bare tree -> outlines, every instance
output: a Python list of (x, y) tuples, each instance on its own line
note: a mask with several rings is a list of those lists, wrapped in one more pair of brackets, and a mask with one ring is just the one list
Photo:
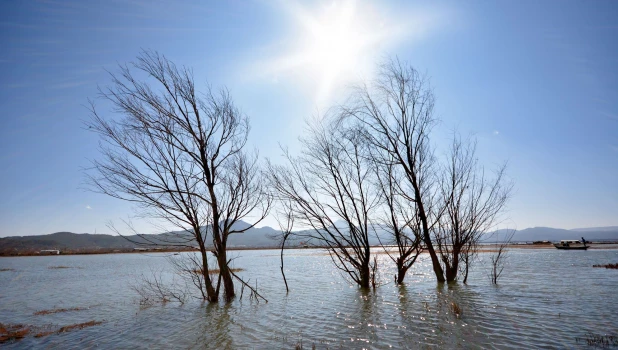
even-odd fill
[(280, 242), (280, 268), (281, 272), (285, 285), (287, 294), (289, 293), (289, 289), (287, 281), (284, 270), (284, 261), (283, 256), (286, 242), (289, 239), (293, 232), (294, 222), (294, 215), (291, 204), (292, 203), (284, 202), (282, 204), (282, 210), (277, 214), (276, 219), (280, 228), (280, 234), (278, 234), (272, 239), (278, 239)]
[(444, 272), (433, 245), (431, 233), (441, 217), (440, 195), (436, 161), (429, 137), (436, 120), (433, 115), (434, 96), (427, 81), (414, 68), (404, 65), (397, 60), (390, 60), (381, 66), (379, 77), (372, 86), (364, 85), (356, 88), (348, 104), (342, 107), (341, 117), (355, 120), (362, 129), (366, 140), (375, 154), (380, 155), (382, 164), (393, 163), (401, 172), (400, 194), (404, 203), (415, 216), (414, 222), (418, 222), (418, 232), (431, 259), (434, 272), (438, 281), (445, 281)]
[(280, 166), (269, 163), (269, 178), (279, 200), (290, 203), (290, 208), (295, 221), (302, 230), (295, 231), (294, 235), (310, 244), (327, 249), (334, 264), (362, 288), (369, 288), (371, 281), (371, 266), (369, 236), (371, 230), (370, 215), (378, 203), (379, 197), (372, 188), (371, 182), (373, 173), (366, 161), (364, 145), (359, 131), (334, 122), (330, 118), (325, 121), (315, 123), (308, 128), (309, 135), (301, 140), (302, 152), (299, 157), (293, 157), (285, 150), (288, 166)]
[[(489, 274), (491, 280), (493, 284), (497, 284), (498, 280), (502, 273), (505, 266), (508, 253), (508, 247), (512, 240), (515, 230), (507, 230), (502, 240), (501, 241), (499, 236), (496, 237), (496, 244), (494, 245), (495, 251), (491, 256), (490, 254), (491, 269)], [(495, 234), (498, 235), (497, 231)]]
[[(356, 121), (371, 151), (371, 158), (380, 173), (378, 186), (383, 194), (389, 227), (395, 237), (401, 234), (403, 227), (412, 233), (411, 242), (416, 245), (415, 237), (422, 237), (423, 244), (431, 259), (434, 273), (439, 282), (454, 281), (461, 266), (466, 278), (479, 239), (485, 230), (491, 227), (507, 200), (512, 186), (504, 183), (504, 167), (500, 169), (493, 182), (487, 179), (474, 157), (474, 146), (464, 147), (457, 137), (446, 166), (440, 166), (430, 142), (430, 134), (437, 121), (433, 116), (434, 96), (427, 81), (415, 69), (396, 60), (390, 60), (381, 66), (379, 77), (371, 86), (365, 85), (356, 88), (347, 104), (341, 107), (341, 119)], [(395, 258), (399, 271), (401, 263)], [(462, 267), (460, 261), (462, 257), (464, 262)]]
[[(204, 94), (196, 92), (192, 71), (186, 68), (179, 68), (157, 52), (144, 51), (132, 65), (120, 66), (119, 74), (111, 74), (112, 86), (100, 90), (101, 97), (111, 103), (120, 118), (113, 119), (102, 116), (92, 103), (92, 118), (87, 126), (100, 135), (103, 160), (94, 161), (88, 176), (93, 190), (134, 203), (141, 209), (141, 215), (163, 221), (180, 229), (180, 233), (161, 242), (150, 243), (199, 247), (202, 278), (205, 298), (211, 302), (218, 301), (219, 287), (222, 282), (226, 301), (235, 296), (233, 279), (228, 267), (227, 244), (228, 235), (245, 231), (259, 223), (270, 210), (271, 200), (264, 188), (259, 172), (257, 154), (250, 155), (243, 151), (249, 131), (249, 120), (234, 104), (227, 90), (215, 92), (208, 88)], [(210, 278), (207, 253), (211, 242), (220, 272), (216, 284)], [(146, 74), (148, 79), (139, 80), (133, 73)], [(249, 225), (235, 225), (242, 220), (250, 220)]]
[(499, 168), (493, 179), (487, 177), (483, 168), (479, 166), (476, 156), (476, 142), (469, 141), (462, 141), (459, 136), (455, 136), (452, 145), (441, 183), (442, 200), (445, 206), (444, 213), (434, 232), (435, 245), (444, 266), (445, 276), (447, 282), (455, 281), (461, 268), (464, 272), (464, 282), (467, 281), (468, 271), (481, 238), (493, 228), (510, 195), (512, 185), (505, 180), (505, 165)]
[[(377, 210), (377, 226), (386, 229), (388, 233), (386, 237), (382, 238), (378, 235), (379, 242), (390, 259), (395, 263), (397, 270), (395, 281), (399, 284), (403, 283), (406, 273), (416, 261), (423, 249), (423, 243), (421, 225), (418, 214), (418, 206), (410, 206), (402, 193), (402, 180), (395, 162), (381, 162), (377, 157), (371, 157), (375, 167), (377, 189), (381, 196), (381, 210)], [(392, 246), (396, 247), (395, 253), (390, 250)]]
[(140, 283), (130, 287), (138, 294), (140, 298), (139, 302), (141, 306), (146, 307), (151, 306), (157, 303), (178, 302), (182, 304), (185, 302), (189, 294), (187, 291), (186, 286), (175, 282), (176, 282), (174, 278), (170, 281), (164, 281), (163, 273), (160, 271), (155, 271), (151, 270), (151, 276), (142, 275)]

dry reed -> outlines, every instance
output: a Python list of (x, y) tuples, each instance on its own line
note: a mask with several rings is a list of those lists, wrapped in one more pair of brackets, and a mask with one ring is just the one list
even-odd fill
[(10, 325), (12, 324), (4, 324), (0, 323), (0, 344), (7, 342), (11, 340), (17, 340), (25, 337), (31, 331), (29, 326), (18, 324)]
[(94, 326), (102, 324), (102, 322), (100, 321), (96, 321), (92, 320), (87, 322), (69, 325), (62, 327), (56, 331), (46, 331), (38, 332), (33, 336), (37, 338), (47, 336), (53, 334), (58, 334), (75, 330), (80, 330), (85, 328)]
[(76, 307), (72, 308), (60, 308), (47, 310), (43, 310), (35, 312), (34, 315), (44, 315), (73, 311), (79, 311), (84, 310), (87, 308), (79, 307)]

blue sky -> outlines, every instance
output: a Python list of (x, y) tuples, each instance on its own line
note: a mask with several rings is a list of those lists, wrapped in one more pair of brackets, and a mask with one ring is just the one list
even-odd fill
[[(279, 143), (296, 149), (304, 120), (345, 98), (345, 87), (362, 79), (371, 79), (376, 62), (390, 55), (410, 63), (429, 76), (437, 98), (436, 116), (441, 120), (433, 139), (439, 150), (446, 144), (455, 127), (462, 134), (472, 133), (479, 139), (479, 159), (490, 168), (508, 160), (508, 173), (516, 185), (504, 225), (521, 229), (534, 226), (567, 228), (618, 225), (618, 20), (618, 1), (415, 2), (311, 1), (132, 1), (4, 1), (0, 3), (0, 199), (0, 236), (45, 234), (60, 231), (109, 233), (107, 221), (119, 222), (133, 214), (128, 204), (83, 189), (83, 170), (97, 155), (97, 136), (83, 129), (88, 98), (97, 98), (97, 87), (110, 83), (105, 69), (114, 71), (117, 64), (133, 61), (142, 48), (159, 51), (178, 64), (193, 67), (197, 83), (228, 86), (236, 102), (252, 120), (251, 143), (263, 157), (279, 160)], [(143, 233), (153, 229), (144, 223), (133, 221)], [(274, 219), (264, 223), (275, 227)]]

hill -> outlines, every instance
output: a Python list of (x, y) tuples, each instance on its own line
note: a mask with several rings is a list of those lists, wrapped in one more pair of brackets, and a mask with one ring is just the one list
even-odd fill
[(593, 241), (607, 241), (611, 240), (614, 241), (618, 240), (618, 229), (593, 228), (587, 229), (569, 230), (541, 227), (536, 227), (523, 230), (516, 233), (517, 240), (522, 241), (547, 240), (552, 241), (559, 241), (565, 239), (579, 239), (583, 236), (586, 240)]
[[(579, 240), (582, 236), (588, 241), (618, 241), (618, 227), (614, 226), (612, 227), (605, 227), (587, 228), (570, 230), (545, 227), (534, 227), (516, 231), (513, 236), (512, 241), (517, 242), (550, 241), (554, 242), (567, 239), (575, 239)], [(487, 241), (491, 241), (495, 240), (495, 236), (488, 236)], [(501, 234), (504, 230), (501, 230), (499, 236), (504, 236)]]
[[(119, 250), (124, 251), (139, 247), (169, 247), (181, 245), (190, 246), (198, 245), (192, 240), (192, 236), (186, 231), (177, 231), (160, 234), (146, 235), (131, 235), (126, 237), (103, 234), (73, 233), (69, 232), (59, 232), (46, 235), (26, 236), (17, 236), (0, 238), (0, 255), (30, 254), (43, 250), (57, 250), (74, 253), (97, 252)], [(251, 248), (272, 247), (278, 245), (277, 241), (270, 238), (280, 232), (270, 227), (252, 228), (244, 232), (231, 235), (228, 240), (228, 248)], [(248, 224), (241, 222), (235, 227), (240, 228), (246, 228)]]
[[(64, 252), (81, 253), (111, 252), (115, 250), (130, 251), (137, 247), (150, 247), (180, 245), (196, 246), (188, 232), (179, 231), (160, 234), (124, 237), (102, 234), (59, 232), (46, 235), (0, 238), (0, 255), (32, 254), (44, 249), (56, 249)], [(545, 227), (537, 227), (516, 231), (512, 240), (516, 242), (528, 242), (545, 240), (550, 241), (558, 241), (564, 239), (579, 239), (583, 236), (587, 241), (618, 241), (618, 226), (606, 227), (585, 228), (570, 230)], [(228, 240), (228, 248), (261, 248), (278, 246), (278, 242), (271, 238), (281, 232), (273, 228), (266, 226), (259, 228), (251, 228), (244, 232), (231, 235)], [(497, 231), (498, 235), (487, 235), (484, 242), (492, 242), (503, 237), (503, 231)], [(378, 227), (375, 231), (382, 237), (386, 237), (386, 231)], [(375, 236), (370, 238), (370, 244), (378, 246), (379, 242)], [(239, 221), (236, 228), (245, 228), (249, 225)], [(290, 241), (288, 246), (292, 247), (301, 243), (296, 241)]]

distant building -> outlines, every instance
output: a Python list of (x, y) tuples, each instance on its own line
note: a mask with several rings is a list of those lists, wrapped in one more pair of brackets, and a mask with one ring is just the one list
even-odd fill
[(39, 253), (39, 254), (44, 255), (59, 255), (60, 253), (60, 251), (58, 250), (41, 250)]

